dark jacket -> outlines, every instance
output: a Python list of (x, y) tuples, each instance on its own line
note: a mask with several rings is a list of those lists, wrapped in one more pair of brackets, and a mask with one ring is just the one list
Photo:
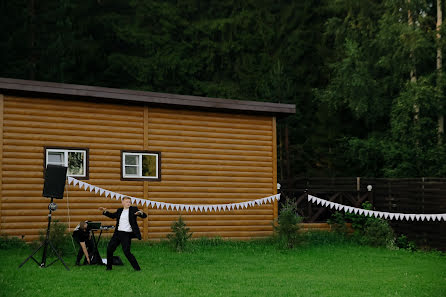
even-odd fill
[[(138, 207), (130, 206), (129, 209), (129, 222), (132, 229), (133, 237), (135, 237), (141, 240), (141, 235), (136, 219), (135, 213), (139, 211)], [(117, 211), (113, 213), (108, 211), (104, 211), (103, 214), (104, 215), (110, 218), (115, 219), (116, 219), (116, 222), (115, 233), (118, 232), (119, 223), (121, 214), (122, 214), (123, 208), (118, 208)], [(147, 214), (143, 213), (142, 214), (137, 216), (142, 218), (146, 218)]]

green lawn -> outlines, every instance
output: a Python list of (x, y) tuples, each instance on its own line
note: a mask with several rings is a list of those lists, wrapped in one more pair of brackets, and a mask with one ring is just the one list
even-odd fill
[[(31, 259), (20, 270), (18, 266), (31, 252), (27, 249), (0, 249), (0, 296), (131, 296), (305, 296), (430, 296), (437, 297), (446, 296), (446, 257), (444, 253), (411, 252), (403, 250), (391, 250), (347, 244), (308, 245), (285, 251), (268, 242), (230, 242), (198, 241), (191, 244), (187, 252), (179, 254), (173, 251), (165, 244), (151, 244), (134, 242), (132, 249), (142, 268), (141, 272), (134, 272), (119, 247), (116, 253), (124, 260), (124, 266), (116, 266), (113, 271), (105, 271), (105, 266), (74, 266), (74, 251), (64, 257), (71, 270), (67, 272), (59, 261), (52, 266), (41, 270)], [(105, 248), (101, 246), (101, 254), (105, 257)]]

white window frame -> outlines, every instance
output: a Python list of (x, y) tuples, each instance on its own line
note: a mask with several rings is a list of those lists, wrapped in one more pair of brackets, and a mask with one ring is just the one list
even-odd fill
[[(121, 156), (122, 160), (122, 178), (125, 179), (135, 179), (142, 180), (140, 179), (149, 180), (160, 180), (160, 153), (158, 152), (141, 152), (123, 151)], [(156, 176), (142, 176), (142, 157), (146, 155), (155, 156), (156, 158)], [(125, 164), (126, 156), (138, 156), (138, 164), (136, 165), (129, 165)], [(125, 167), (127, 166), (133, 166), (137, 167), (137, 174), (126, 174)]]
[[(78, 177), (87, 177), (87, 158), (88, 154), (86, 149), (70, 149), (46, 148), (45, 155), (46, 159), (45, 169), (48, 164), (60, 165), (64, 166), (68, 168), (68, 153), (71, 152), (79, 153), (83, 153), (84, 156), (83, 161), (84, 174), (81, 175), (77, 174), (68, 174), (68, 170), (67, 172), (67, 176)], [(50, 162), (47, 160), (49, 160), (48, 156), (50, 152), (63, 153), (64, 157), (63, 164)]]

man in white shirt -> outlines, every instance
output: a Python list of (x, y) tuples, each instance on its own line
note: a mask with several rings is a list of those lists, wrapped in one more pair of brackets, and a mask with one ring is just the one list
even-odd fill
[(147, 214), (137, 208), (138, 207), (131, 206), (131, 199), (128, 197), (123, 197), (122, 202), (123, 208), (119, 208), (116, 212), (112, 213), (105, 208), (101, 207), (99, 208), (103, 213), (103, 215), (116, 220), (116, 226), (115, 231), (107, 247), (107, 270), (111, 270), (112, 266), (113, 254), (117, 247), (121, 244), (124, 253), (134, 269), (138, 271), (141, 269), (136, 259), (130, 250), (131, 246), (131, 239), (134, 238), (141, 240), (141, 234), (136, 220), (137, 216), (142, 218), (146, 218)]

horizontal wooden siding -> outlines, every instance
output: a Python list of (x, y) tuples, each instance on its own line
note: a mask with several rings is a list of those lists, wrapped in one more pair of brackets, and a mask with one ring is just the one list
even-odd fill
[[(141, 107), (67, 100), (24, 98), (5, 96), (4, 104), (3, 129), (3, 180), (1, 219), (2, 227), (1, 232), (8, 235), (23, 237), (27, 241), (38, 239), (40, 230), (46, 229), (49, 199), (42, 197), (43, 184), (44, 146), (69, 147), (84, 147), (89, 149), (89, 178), (88, 183), (114, 191), (138, 197), (143, 192), (143, 182), (133, 181), (120, 181), (120, 150), (125, 149), (143, 149), (143, 111)], [(114, 224), (111, 220), (101, 215), (98, 209), (99, 205), (113, 210), (122, 205), (115, 200), (107, 199), (69, 185), (65, 187), (64, 199), (55, 201), (59, 207), (53, 214), (53, 219), (69, 224), (70, 231), (82, 220), (103, 221), (104, 224)]]
[[(140, 105), (123, 105), (91, 101), (27, 98), (4, 96), (3, 128), (2, 197), (0, 207), (1, 233), (22, 237), (28, 241), (37, 239), (40, 231), (46, 229), (49, 199), (42, 197), (43, 184), (44, 146), (69, 147), (83, 147), (89, 150), (89, 183), (115, 192), (158, 201), (189, 204), (217, 204), (246, 201), (264, 197), (275, 194), (274, 119), (270, 117), (153, 108)], [(190, 213), (167, 210), (148, 209), (149, 217), (144, 221), (138, 220), (145, 239), (164, 239), (170, 231), (170, 224), (181, 215), (196, 237), (202, 236), (244, 239), (271, 235), (275, 207), (270, 204), (247, 209), (227, 212)], [(64, 200), (55, 200), (59, 207), (53, 214), (53, 219), (69, 224), (70, 231), (82, 220), (101, 221), (105, 224), (114, 224), (111, 220), (101, 215), (97, 208), (101, 206), (114, 209), (120, 206), (119, 202), (67, 185)], [(120, 181), (120, 150), (143, 150), (162, 151), (162, 180), (158, 182)]]
[[(165, 202), (189, 204), (220, 204), (246, 201), (265, 197), (273, 194), (273, 143), (272, 118), (255, 116), (185, 111), (172, 111), (167, 109), (149, 108), (148, 146), (153, 150), (162, 152), (162, 181), (149, 183), (148, 199)], [(272, 235), (273, 205), (269, 204), (246, 209), (221, 212), (186, 212), (149, 209), (148, 238), (165, 238), (170, 231), (171, 224), (180, 214), (195, 237), (215, 237), (245, 239)]]

